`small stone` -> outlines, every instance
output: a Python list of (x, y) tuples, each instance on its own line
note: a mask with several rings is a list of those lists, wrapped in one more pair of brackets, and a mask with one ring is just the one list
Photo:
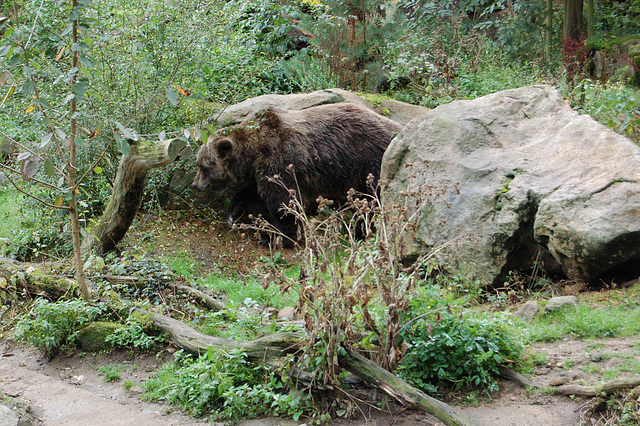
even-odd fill
[(292, 307), (286, 307), (279, 311), (277, 315), (277, 319), (284, 319), (291, 320), (295, 319), (295, 309)]
[(521, 306), (515, 314), (516, 317), (521, 319), (525, 321), (531, 321), (540, 310), (540, 306), (537, 301), (528, 301), (523, 305)]
[(271, 319), (276, 318), (278, 315), (278, 311), (276, 308), (272, 307), (266, 307), (263, 313), (264, 318), (265, 317)]
[(603, 355), (600, 353), (593, 353), (590, 357), (591, 362), (598, 363), (596, 362), (601, 362), (603, 359)]
[(129, 391), (130, 394), (140, 394), (144, 393), (144, 389), (140, 386), (137, 386), (137, 385), (130, 388)]
[(535, 375), (546, 375), (551, 371), (549, 370), (551, 369), (542, 367), (543, 368), (538, 368), (533, 371), (535, 371)]
[(85, 380), (86, 379), (84, 375), (79, 375), (77, 376), (72, 376), (71, 379), (72, 384), (77, 385), (82, 385)]
[(571, 378), (567, 377), (558, 377), (553, 379), (549, 382), (550, 387), (551, 386), (560, 386), (565, 384), (569, 382)]
[(554, 297), (550, 299), (545, 307), (545, 312), (549, 312), (565, 307), (570, 307), (578, 305), (578, 298), (575, 296), (560, 296), (558, 297)]

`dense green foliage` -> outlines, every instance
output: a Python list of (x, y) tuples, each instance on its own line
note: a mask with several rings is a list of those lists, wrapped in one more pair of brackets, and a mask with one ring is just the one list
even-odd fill
[(78, 300), (61, 301), (54, 303), (49, 302), (44, 299), (39, 299), (34, 303), (32, 313), (26, 316), (17, 323), (15, 336), (17, 340), (23, 341), (36, 347), (47, 357), (55, 355), (59, 349), (65, 346), (73, 346), (79, 330), (90, 321), (96, 320), (107, 306), (101, 305), (93, 306)]
[(167, 365), (157, 373), (155, 378), (146, 383), (146, 399), (161, 399), (179, 406), (184, 410), (196, 416), (209, 414), (212, 419), (235, 420), (251, 418), (266, 414), (291, 416), (295, 420), (312, 408), (310, 396), (298, 391), (290, 392), (287, 386), (276, 376), (270, 374), (264, 367), (252, 365), (247, 359), (246, 354), (240, 351), (234, 351), (226, 353), (209, 348), (206, 354), (196, 358), (186, 355), (181, 352), (176, 353), (176, 362)]
[(464, 311), (464, 299), (456, 299), (453, 294), (446, 289), (439, 286), (428, 286), (422, 288), (419, 296), (412, 300), (410, 309), (405, 313), (406, 319), (402, 335), (408, 345), (407, 351), (399, 368), (400, 375), (413, 385), (431, 393), (468, 386), (479, 387), (492, 391), (497, 389), (497, 380), (500, 366), (517, 367), (522, 361), (524, 350), (523, 341), (518, 336), (515, 325), (509, 315), (480, 315)]

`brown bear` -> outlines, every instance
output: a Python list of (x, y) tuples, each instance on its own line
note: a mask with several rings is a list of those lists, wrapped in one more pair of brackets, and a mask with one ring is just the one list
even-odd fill
[(228, 221), (233, 221), (241, 214), (261, 214), (284, 235), (294, 242), (297, 229), (293, 215), (283, 214), (282, 208), (291, 200), (290, 190), (295, 190), (296, 195), (308, 211), (313, 212), (319, 195), (340, 204), (345, 201), (349, 189), (371, 194), (373, 190), (367, 183), (368, 174), (373, 175), (376, 183), (379, 176), (382, 156), (395, 133), (402, 128), (397, 123), (366, 108), (352, 103), (340, 103), (313, 107), (298, 111), (282, 110), (271, 108), (240, 124), (224, 130), (218, 135), (212, 135), (200, 149), (197, 156), (198, 172), (191, 187), (202, 192), (209, 187), (223, 188), (232, 187), (240, 188), (230, 204)]

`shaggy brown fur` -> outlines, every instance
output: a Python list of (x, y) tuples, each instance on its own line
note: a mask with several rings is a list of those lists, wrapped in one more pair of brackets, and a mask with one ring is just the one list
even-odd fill
[[(339, 203), (344, 202), (350, 188), (366, 193), (373, 192), (366, 184), (368, 175), (372, 173), (377, 183), (382, 157), (395, 132), (401, 130), (398, 124), (368, 109), (355, 104), (341, 103), (314, 107), (299, 111), (270, 109), (259, 114), (255, 118), (233, 127), (223, 134), (210, 136), (207, 144), (201, 147), (197, 157), (199, 169), (191, 187), (202, 191), (211, 186), (222, 188), (232, 185), (242, 189), (237, 193), (242, 197), (234, 197), (230, 210), (235, 216), (239, 213), (268, 213), (268, 220), (289, 238), (295, 238), (296, 226), (292, 217), (282, 214), (281, 209), (292, 198), (288, 190), (272, 180), (277, 175), (288, 189), (294, 189), (305, 206), (311, 211), (315, 208), (316, 199), (321, 196)], [(247, 208), (261, 210), (246, 212)], [(246, 196), (259, 199), (245, 200)]]

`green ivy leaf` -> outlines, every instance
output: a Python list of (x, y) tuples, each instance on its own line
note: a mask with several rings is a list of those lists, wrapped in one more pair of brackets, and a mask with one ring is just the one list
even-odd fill
[(85, 56), (80, 55), (79, 58), (80, 63), (86, 67), (87, 68), (95, 68), (95, 63), (89, 58)]
[(51, 177), (54, 175), (55, 171), (53, 160), (50, 158), (45, 159), (44, 170), (47, 176)]
[(114, 138), (116, 141), (116, 148), (118, 152), (125, 156), (129, 154), (130, 150), (131, 149), (129, 144), (128, 141), (124, 140), (116, 133), (114, 133)]
[(29, 80), (26, 80), (22, 87), (22, 93), (26, 95), (29, 95), (34, 91), (35, 87), (35, 86), (32, 80), (31, 79), (27, 79)]

